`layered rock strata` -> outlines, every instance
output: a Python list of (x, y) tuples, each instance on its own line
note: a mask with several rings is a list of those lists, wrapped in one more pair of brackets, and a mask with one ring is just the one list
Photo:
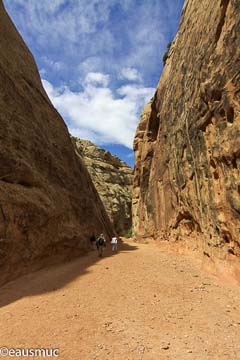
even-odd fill
[(107, 151), (98, 147), (89, 141), (76, 138), (72, 138), (75, 143), (78, 153), (82, 156), (93, 181), (116, 232), (120, 235), (126, 235), (132, 226), (132, 213), (131, 209), (132, 195), (133, 171), (132, 168), (118, 158)]
[(58, 254), (65, 256), (80, 254), (88, 249), (89, 236), (95, 231), (111, 235), (112, 231), (110, 222), (101, 201), (82, 160), (76, 155), (65, 123), (52, 105), (43, 88), (35, 62), (30, 52), (5, 11), (2, 1), (0, 2), (0, 148), (0, 284), (28, 270), (30, 266), (41, 262), (48, 257)]
[(190, 240), (193, 244), (193, 248), (200, 248), (205, 255), (210, 258), (216, 256), (222, 259), (240, 256), (240, 109), (240, 5), (238, 0), (185, 0), (179, 30), (170, 48), (169, 55), (154, 97), (146, 106), (142, 114), (134, 142), (135, 158), (135, 165), (133, 199), (133, 227), (136, 238), (152, 236), (159, 239)]

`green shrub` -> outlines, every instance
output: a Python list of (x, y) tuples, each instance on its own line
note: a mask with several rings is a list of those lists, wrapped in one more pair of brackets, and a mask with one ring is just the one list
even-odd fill
[(133, 232), (132, 227), (127, 231), (126, 236), (127, 238), (131, 238), (133, 236)]
[(164, 53), (163, 57), (163, 61), (164, 65), (165, 65), (168, 58), (169, 52), (172, 42), (168, 43), (167, 47), (167, 51)]

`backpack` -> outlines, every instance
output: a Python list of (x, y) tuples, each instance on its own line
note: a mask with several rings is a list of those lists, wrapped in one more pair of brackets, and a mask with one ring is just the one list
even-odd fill
[(104, 244), (104, 240), (101, 236), (98, 240), (98, 244), (101, 246)]

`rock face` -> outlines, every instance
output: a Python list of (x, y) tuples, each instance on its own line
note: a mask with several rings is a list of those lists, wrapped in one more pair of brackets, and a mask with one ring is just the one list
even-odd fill
[(161, 239), (189, 240), (196, 247), (200, 248), (208, 258), (217, 257), (224, 259), (240, 254), (240, 175), (239, 171), (240, 161), (240, 57), (240, 5), (238, 0), (186, 0), (183, 10), (179, 30), (170, 49), (168, 58), (154, 97), (144, 110), (137, 130), (134, 144), (135, 156), (135, 166), (133, 200), (133, 227), (136, 238), (150, 236)]
[(89, 141), (76, 138), (72, 138), (79, 153), (83, 158), (95, 186), (99, 194), (115, 230), (120, 235), (125, 235), (132, 226), (132, 213), (131, 209), (132, 195), (133, 171), (131, 167), (107, 151), (98, 147)]
[(0, 148), (0, 284), (27, 271), (29, 267), (55, 254), (61, 254), (67, 256), (80, 254), (88, 248), (89, 237), (93, 231), (111, 235), (111, 225), (105, 210), (82, 160), (76, 155), (67, 129), (62, 119), (50, 102), (43, 88), (34, 59), (6, 13), (1, 0), (0, 2)]

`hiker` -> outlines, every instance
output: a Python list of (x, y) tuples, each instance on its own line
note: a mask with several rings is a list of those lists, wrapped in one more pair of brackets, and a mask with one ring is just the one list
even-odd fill
[(111, 241), (112, 248), (112, 252), (116, 252), (117, 250), (117, 245), (118, 239), (116, 236), (112, 238)]
[(99, 257), (102, 257), (103, 253), (103, 249), (106, 245), (106, 241), (104, 236), (103, 234), (99, 234), (101, 235), (97, 238), (96, 242), (96, 246), (98, 251)]
[(90, 238), (90, 244), (91, 242), (92, 249), (94, 249), (94, 245), (96, 242), (96, 237), (94, 233)]

